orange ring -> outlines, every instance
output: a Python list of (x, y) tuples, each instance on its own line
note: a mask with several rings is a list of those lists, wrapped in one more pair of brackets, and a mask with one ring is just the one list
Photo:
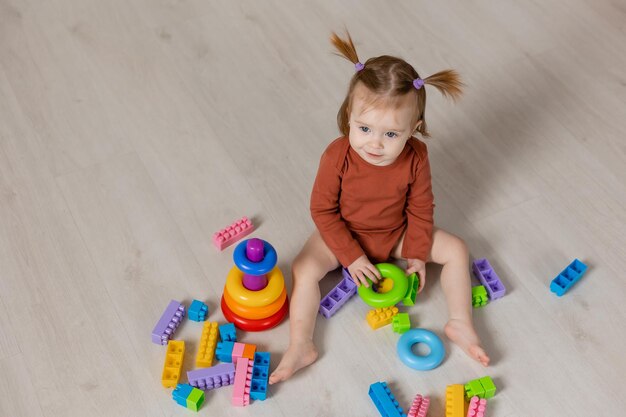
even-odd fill
[(287, 297), (286, 289), (284, 287), (277, 300), (268, 305), (260, 307), (250, 307), (239, 303), (231, 296), (226, 287), (224, 287), (223, 295), (228, 308), (237, 315), (247, 319), (264, 319), (278, 312), (284, 303)]
[(267, 318), (259, 320), (254, 320), (246, 319), (235, 314), (230, 310), (226, 304), (223, 295), (221, 301), (221, 306), (222, 312), (226, 320), (233, 323), (239, 329), (247, 331), (261, 331), (270, 329), (281, 323), (286, 316), (289, 310), (289, 303), (287, 299), (285, 302), (279, 311), (273, 315)]

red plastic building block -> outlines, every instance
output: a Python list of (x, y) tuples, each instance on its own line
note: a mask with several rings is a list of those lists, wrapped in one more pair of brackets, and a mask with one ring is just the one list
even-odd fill
[(254, 229), (252, 222), (245, 216), (225, 228), (217, 232), (213, 236), (213, 241), (215, 245), (220, 251), (251, 233)]
[(429, 397), (423, 397), (419, 394), (417, 394), (408, 412), (407, 417), (426, 417), (430, 402)]
[(487, 400), (485, 399), (481, 399), (476, 396), (471, 398), (468, 409), (467, 416), (465, 417), (484, 417), (486, 412)]

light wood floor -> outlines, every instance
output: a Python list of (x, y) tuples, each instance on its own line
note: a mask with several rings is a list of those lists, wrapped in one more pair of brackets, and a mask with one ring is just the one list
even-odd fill
[[(288, 278), (290, 263), (313, 228), (308, 211), (309, 194), (321, 152), (337, 134), (335, 116), (354, 68), (333, 54), (328, 39), (330, 31), (349, 27), (363, 60), (382, 53), (406, 57), (424, 77), (445, 68), (457, 68), (468, 85), (466, 97), (454, 106), (429, 89), (427, 117), (433, 138), (428, 141), (434, 181), (437, 224), (467, 239), (473, 258), (487, 257), (509, 290), (506, 297), (475, 312), (475, 322), (494, 363), (486, 371), (446, 340), (447, 359), (436, 371), (418, 372), (401, 365), (395, 353), (397, 336), (387, 329), (372, 332), (363, 320), (368, 307), (356, 299), (329, 321), (319, 321), (316, 338), (321, 354), (319, 362), (289, 382), (272, 388), (269, 399), (241, 410), (230, 406), (231, 387), (209, 392), (201, 416), (377, 416), (367, 392), (371, 382), (388, 380), (405, 410), (416, 392), (432, 396), (431, 417), (444, 415), (445, 386), (491, 374), (499, 389), (489, 406), (489, 416), (625, 416), (626, 352), (626, 4), (622, 1), (480, 1), (466, 2), (127, 0), (0, 0), (0, 416), (189, 416), (159, 384), (165, 349), (150, 342), (150, 332), (169, 300), (207, 299), (213, 320), (224, 321), (218, 307), (226, 272), (232, 267), (231, 248), (219, 254), (210, 243), (212, 233), (244, 214), (260, 226), (255, 234), (274, 243)], [(432, 267), (424, 294), (409, 312), (415, 324), (441, 333), (448, 316), (436, 269)], [(549, 292), (549, 282), (576, 256), (591, 266), (585, 277), (562, 299)], [(289, 327), (285, 324), (262, 334), (240, 333), (241, 339), (273, 353), (273, 368), (287, 344)], [(200, 334), (199, 325), (186, 321), (177, 337), (187, 340), (186, 368), (190, 370)], [(322, 285), (327, 292), (340, 278), (334, 273)]]

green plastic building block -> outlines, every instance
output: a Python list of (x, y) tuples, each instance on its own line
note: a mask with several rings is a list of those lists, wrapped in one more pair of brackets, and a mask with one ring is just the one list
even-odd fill
[(474, 396), (478, 396), (480, 398), (491, 398), (495, 395), (496, 387), (493, 381), (490, 376), (486, 376), (481, 378), (470, 381), (464, 386), (465, 388), (466, 398), (469, 399)]
[(472, 304), (474, 308), (485, 306), (488, 302), (488, 297), (486, 288), (482, 285), (472, 287)]
[(197, 412), (203, 403), (205, 399), (205, 395), (204, 391), (200, 390), (201, 389), (194, 388), (189, 395), (186, 400), (187, 404), (187, 408)]
[(492, 398), (494, 395), (495, 397), (496, 387), (493, 381), (490, 376), (486, 376), (484, 377), (479, 379), (480, 382), (485, 391), (485, 399)]
[(408, 306), (414, 306), (416, 297), (420, 281), (419, 276), (415, 273), (414, 273), (407, 277), (408, 283), (408, 287), (406, 295), (402, 301), (403, 305)]
[(410, 319), (408, 313), (399, 313), (392, 318), (392, 323), (393, 331), (400, 334), (404, 333), (409, 330), (411, 326)]

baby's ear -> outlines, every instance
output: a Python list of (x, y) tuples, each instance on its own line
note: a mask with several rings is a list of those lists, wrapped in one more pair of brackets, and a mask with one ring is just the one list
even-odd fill
[(412, 132), (416, 132), (422, 124), (423, 122), (423, 120), (418, 120)]

